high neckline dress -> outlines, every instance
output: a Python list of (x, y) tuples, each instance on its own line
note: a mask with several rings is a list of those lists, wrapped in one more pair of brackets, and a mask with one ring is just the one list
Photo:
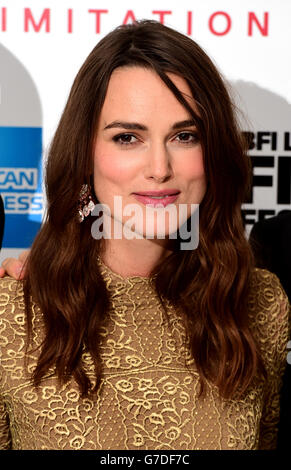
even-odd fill
[[(24, 366), (25, 332), (25, 318), (22, 283), (5, 276), (0, 282), (0, 449), (88, 449), (125, 450), (256, 449), (270, 449), (275, 447), (279, 412), (279, 394), (286, 361), (286, 348), (290, 327), (288, 300), (276, 276), (265, 270), (255, 269), (252, 278), (252, 287), (249, 302), (249, 314), (252, 330), (260, 345), (264, 362), (269, 373), (269, 379), (264, 382), (256, 379), (243, 398), (226, 400), (221, 398), (216, 387), (208, 383), (206, 396), (199, 399), (199, 377), (187, 344), (184, 324), (168, 301), (166, 315), (155, 291), (154, 283), (150, 278), (138, 276), (124, 278), (107, 267), (99, 258), (98, 262), (110, 299), (110, 308), (102, 330), (101, 354), (103, 369), (101, 386), (95, 398), (81, 398), (77, 384), (73, 378), (61, 386), (54, 375), (44, 378), (39, 388), (34, 388)], [(38, 306), (33, 305), (34, 345), (39, 346), (43, 338), (42, 314)], [(89, 353), (84, 351), (82, 359), (89, 377), (94, 377), (93, 363)], [(35, 366), (39, 352), (35, 351), (30, 358), (31, 370)]]

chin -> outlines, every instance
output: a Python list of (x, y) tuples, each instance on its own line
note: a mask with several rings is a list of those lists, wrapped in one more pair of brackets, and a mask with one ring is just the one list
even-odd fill
[[(134, 238), (139, 239), (168, 239), (170, 235), (177, 233), (178, 228), (176, 223), (172, 224), (163, 224), (161, 220), (159, 224), (155, 219), (147, 219), (147, 223), (138, 225), (139, 224), (132, 225), (125, 222), (123, 231), (125, 238), (130, 238), (130, 239)], [(177, 234), (176, 236), (172, 238), (177, 238)]]

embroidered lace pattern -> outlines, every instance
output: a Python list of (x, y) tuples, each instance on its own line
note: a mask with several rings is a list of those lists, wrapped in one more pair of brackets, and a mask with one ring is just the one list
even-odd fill
[[(270, 449), (275, 447), (279, 409), (279, 394), (283, 373), (286, 363), (286, 348), (289, 332), (289, 303), (277, 277), (265, 270), (255, 269), (252, 279), (252, 293), (249, 300), (250, 321), (255, 335), (260, 345), (269, 377), (267, 382), (256, 381), (241, 399), (221, 400), (215, 387), (208, 384), (206, 398), (198, 399), (199, 382), (194, 362), (191, 358), (185, 342), (184, 326), (172, 307), (167, 305), (168, 321), (163, 311), (150, 279), (136, 276), (124, 278), (114, 273), (99, 260), (100, 267), (110, 295), (111, 305), (107, 321), (102, 328), (102, 348), (103, 374), (101, 387), (95, 399), (80, 397), (76, 382), (72, 379), (64, 385), (60, 385), (54, 375), (43, 379), (38, 390), (31, 385), (30, 374), (37, 361), (38, 352), (31, 353), (28, 372), (24, 367), (25, 322), (22, 284), (8, 277), (0, 280), (0, 449), (169, 449)], [(33, 305), (34, 346), (40, 345), (43, 338), (42, 317), (38, 307)], [(89, 354), (84, 351), (83, 359), (88, 375), (93, 377), (93, 365)]]

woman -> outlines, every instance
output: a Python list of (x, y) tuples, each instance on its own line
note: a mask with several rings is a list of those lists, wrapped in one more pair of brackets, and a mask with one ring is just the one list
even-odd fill
[[(7, 277), (1, 280), (1, 439), (3, 448), (28, 449), (251, 449), (275, 447), (278, 416), (278, 398), (286, 357), (285, 351), (288, 335), (288, 301), (276, 277), (267, 271), (255, 269), (241, 219), (241, 205), (249, 185), (250, 170), (226, 88), (214, 65), (194, 41), (154, 21), (142, 21), (115, 29), (97, 44), (78, 73), (49, 152), (46, 175), (48, 206), (45, 222), (33, 245), (28, 259), (26, 280), (19, 283)], [(185, 247), (180, 231), (186, 220), (189, 226), (199, 207), (199, 244), (197, 249)], [(128, 212), (119, 212), (114, 204), (119, 197), (125, 208), (137, 208), (133, 225)], [(157, 225), (167, 206), (177, 215), (176, 219), (166, 217), (162, 231)], [(102, 225), (93, 209), (94, 204), (103, 204)], [(112, 237), (112, 230), (117, 224), (118, 234)], [(151, 210), (159, 203), (159, 213)]]

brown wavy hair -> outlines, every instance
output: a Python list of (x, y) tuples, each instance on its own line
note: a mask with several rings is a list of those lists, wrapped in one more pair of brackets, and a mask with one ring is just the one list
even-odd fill
[[(40, 349), (38, 362), (32, 376), (36, 387), (52, 366), (61, 384), (73, 376), (77, 382), (83, 397), (98, 390), (102, 374), (100, 351), (101, 337), (100, 324), (106, 317), (109, 306), (108, 293), (96, 262), (96, 256), (104, 250), (104, 240), (95, 240), (91, 235), (92, 216), (80, 224), (76, 220), (76, 209), (81, 186), (90, 181), (93, 170), (93, 147), (98, 121), (112, 72), (119, 66), (140, 66), (155, 71), (195, 120), (202, 145), (207, 186), (206, 193), (200, 207), (200, 228), (198, 249), (190, 251), (175, 250), (154, 268), (156, 290), (165, 309), (165, 298), (173, 303), (185, 322), (192, 355), (199, 373), (202, 394), (208, 380), (217, 386), (221, 395), (227, 398), (244, 392), (257, 374), (265, 372), (258, 348), (249, 327), (247, 303), (253, 260), (249, 245), (245, 237), (240, 207), (250, 187), (250, 164), (240, 132), (236, 124), (234, 109), (222, 77), (208, 56), (193, 40), (155, 21), (143, 20), (130, 25), (118, 27), (101, 40), (91, 52), (75, 78), (69, 97), (50, 147), (46, 169), (47, 213), (42, 227), (33, 244), (28, 261), (28, 274), (24, 284), (25, 302), (29, 343), (32, 337), (32, 298), (42, 310), (45, 326), (45, 337)], [(180, 76), (188, 83), (199, 112), (195, 113), (167, 75), (170, 72)], [(84, 350), (90, 352), (95, 368), (96, 380), (92, 383), (81, 364)]]

